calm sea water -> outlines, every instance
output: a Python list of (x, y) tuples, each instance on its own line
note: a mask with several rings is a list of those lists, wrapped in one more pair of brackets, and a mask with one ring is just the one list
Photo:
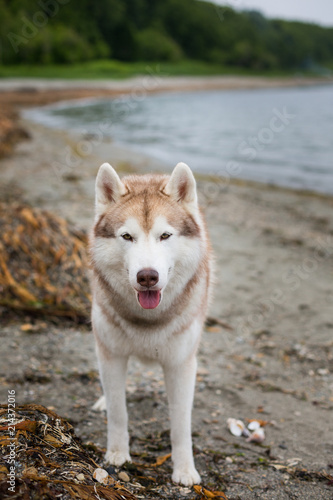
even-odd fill
[(130, 96), (118, 99), (63, 103), (28, 111), (29, 118), (53, 127), (106, 135), (110, 135), (116, 142), (154, 157), (171, 169), (179, 160), (188, 163), (194, 171), (219, 175), (225, 178), (236, 177), (300, 189), (307, 189), (333, 194), (333, 85), (306, 88), (168, 93), (152, 95), (137, 99)]

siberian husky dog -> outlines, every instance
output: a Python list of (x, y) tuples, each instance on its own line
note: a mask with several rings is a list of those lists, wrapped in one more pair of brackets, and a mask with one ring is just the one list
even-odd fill
[(177, 165), (170, 176), (162, 175), (127, 176), (121, 180), (111, 166), (106, 163), (100, 167), (96, 181), (96, 218), (91, 237), (90, 249), (93, 273), (92, 284), (93, 295), (92, 322), (104, 396), (95, 404), (94, 409), (107, 409), (108, 440), (105, 460), (117, 467), (130, 460), (125, 389), (128, 358), (133, 355), (144, 360), (157, 361), (163, 368), (170, 412), (173, 472), (172, 481), (188, 486), (199, 483), (200, 477), (194, 465), (191, 434), (191, 416), (197, 365), (196, 356), (207, 307), (210, 278), (210, 248), (204, 222), (198, 205), (195, 179), (189, 167), (182, 162)]

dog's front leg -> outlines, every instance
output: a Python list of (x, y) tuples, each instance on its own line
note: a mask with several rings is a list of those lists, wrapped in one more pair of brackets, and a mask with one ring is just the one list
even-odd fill
[(192, 449), (191, 424), (191, 418), (197, 363), (194, 355), (184, 363), (178, 366), (172, 365), (164, 367), (165, 382), (168, 396), (171, 425), (172, 458), (174, 467), (172, 478), (174, 482), (181, 483), (187, 486), (200, 483), (200, 476), (195, 468)]
[(119, 356), (108, 356), (106, 359), (100, 351), (99, 356), (100, 374), (106, 402), (107, 420), (107, 451), (105, 457), (106, 461), (114, 465), (119, 466), (126, 462), (131, 460), (129, 452), (129, 446), (128, 421), (126, 405), (126, 375), (128, 358)]

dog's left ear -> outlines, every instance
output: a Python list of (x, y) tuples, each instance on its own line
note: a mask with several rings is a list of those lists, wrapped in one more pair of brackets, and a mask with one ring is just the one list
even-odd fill
[(197, 207), (197, 196), (196, 183), (195, 179), (191, 170), (187, 164), (181, 162), (176, 165), (167, 184), (164, 189), (164, 192), (175, 199), (178, 203), (183, 203)]

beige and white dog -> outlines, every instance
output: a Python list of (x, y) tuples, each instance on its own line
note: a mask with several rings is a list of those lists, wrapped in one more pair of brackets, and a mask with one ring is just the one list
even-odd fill
[(191, 434), (191, 416), (197, 365), (196, 356), (207, 308), (210, 279), (210, 247), (203, 219), (198, 206), (195, 179), (189, 167), (182, 162), (177, 165), (170, 176), (156, 175), (128, 176), (121, 180), (111, 166), (106, 163), (100, 167), (96, 181), (96, 217), (90, 245), (93, 273), (92, 287), (93, 291), (92, 322), (104, 396), (96, 403), (95, 409), (107, 409), (108, 433), (106, 459), (109, 463), (119, 466), (130, 460), (125, 389), (128, 357), (133, 355), (144, 360), (158, 361), (163, 368), (170, 412), (173, 471), (172, 480), (188, 486), (201, 482), (194, 465)]

